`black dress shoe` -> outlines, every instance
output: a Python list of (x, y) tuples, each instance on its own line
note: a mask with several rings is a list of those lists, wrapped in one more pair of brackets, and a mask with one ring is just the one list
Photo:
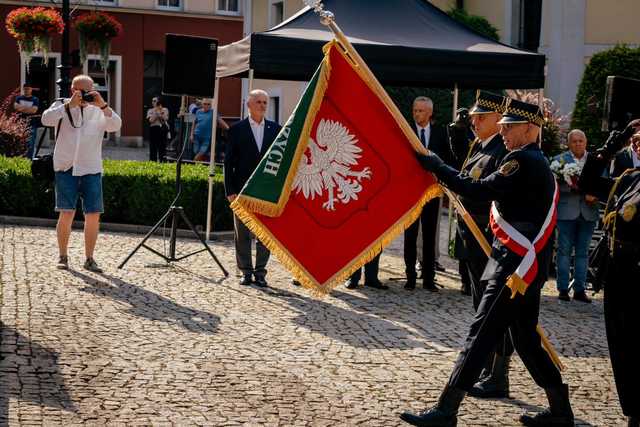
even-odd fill
[(364, 283), (365, 286), (375, 288), (375, 289), (388, 290), (389, 288), (388, 286), (383, 284), (378, 280), (375, 281), (367, 282)]
[(407, 280), (404, 286), (404, 289), (409, 290), (414, 290), (416, 287), (416, 279), (407, 279)]
[(345, 287), (348, 289), (356, 289), (358, 286), (358, 281), (352, 280), (353, 279), (348, 279), (345, 283)]
[(263, 277), (259, 277), (261, 278), (256, 278), (255, 283), (256, 286), (261, 287), (268, 287), (268, 284), (265, 278)]
[(244, 276), (239, 283), (239, 284), (243, 286), (247, 286), (251, 285), (252, 281), (251, 276)]
[(559, 291), (558, 298), (559, 300), (564, 301), (570, 301), (570, 299), (568, 291)]
[(429, 281), (431, 282), (427, 282), (423, 283), (423, 288), (432, 292), (438, 292), (438, 289), (434, 281)]
[(573, 299), (573, 300), (582, 302), (587, 303), (591, 303), (592, 301), (586, 294), (583, 290), (582, 292), (574, 292)]

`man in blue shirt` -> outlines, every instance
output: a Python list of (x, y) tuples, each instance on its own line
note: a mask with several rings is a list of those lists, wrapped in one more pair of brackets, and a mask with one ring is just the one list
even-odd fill
[(205, 160), (210, 150), (212, 125), (213, 111), (211, 108), (211, 99), (204, 99), (202, 102), (202, 108), (195, 112), (195, 121), (192, 127), (191, 138), (193, 149), (194, 160), (199, 161)]
[(39, 106), (39, 102), (38, 98), (32, 95), (33, 88), (31, 87), (30, 83), (25, 83), (23, 86), (23, 90), (22, 95), (17, 96), (13, 106), (15, 111), (23, 118), (27, 121), (30, 131), (30, 135), (27, 141), (28, 143), (28, 149), (26, 155), (27, 158), (31, 159), (34, 154), (34, 149), (37, 133), (38, 119), (36, 116)]

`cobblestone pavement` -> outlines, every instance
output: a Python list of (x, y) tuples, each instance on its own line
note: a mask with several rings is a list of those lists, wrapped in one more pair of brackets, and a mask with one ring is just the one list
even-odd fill
[[(141, 236), (106, 233), (100, 237), (96, 258), (106, 270), (102, 275), (82, 270), (82, 234), (74, 231), (71, 240), (71, 271), (56, 271), (54, 264), (57, 253), (54, 229), (0, 225), (1, 358), (0, 365), (0, 425), (94, 425), (328, 426), (332, 425), (399, 426), (398, 413), (405, 409), (419, 410), (437, 398), (461, 346), (472, 316), (470, 299), (458, 293), (459, 282), (452, 271), (437, 276), (444, 289), (437, 293), (403, 290), (398, 280), (404, 267), (396, 245), (381, 258), (381, 278), (392, 286), (389, 291), (341, 288), (322, 300), (313, 299), (305, 290), (290, 286), (289, 276), (274, 258), (270, 264), (270, 288), (240, 287), (233, 275), (225, 281), (214, 263), (203, 253), (168, 268), (148, 251), (140, 251), (122, 271), (116, 268)], [(557, 302), (551, 283), (544, 294), (540, 320), (568, 367), (563, 376), (571, 388), (572, 403), (579, 425), (620, 426), (624, 423), (614, 386), (605, 339), (601, 295), (590, 305)], [(534, 384), (518, 358), (511, 369), (512, 399), (486, 400), (467, 398), (461, 407), (459, 425), (481, 426), (514, 425), (522, 410), (537, 410), (547, 405), (543, 391)], [(235, 257), (230, 242), (217, 242), (213, 249), (232, 273)], [(199, 249), (195, 242), (181, 242), (181, 249)], [(157, 238), (151, 244), (162, 250), (163, 242)]]

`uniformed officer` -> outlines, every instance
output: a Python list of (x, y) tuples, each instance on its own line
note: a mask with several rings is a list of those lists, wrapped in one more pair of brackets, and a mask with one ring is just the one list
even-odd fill
[[(459, 355), (448, 383), (435, 406), (419, 414), (403, 413), (400, 419), (417, 426), (456, 426), (458, 408), (464, 397), (477, 380), (481, 370), (492, 350), (508, 330), (518, 353), (536, 383), (546, 391), (550, 408), (534, 416), (524, 415), (519, 420), (527, 426), (573, 426), (574, 419), (568, 396), (568, 387), (563, 382), (559, 371), (541, 344), (541, 338), (536, 329), (538, 321), (541, 288), (546, 281), (552, 248), (550, 236), (553, 231), (557, 196), (556, 184), (548, 162), (536, 142), (544, 119), (538, 106), (514, 100), (510, 100), (500, 122), (505, 145), (509, 152), (503, 159), (497, 171), (482, 179), (461, 175), (433, 154), (417, 156), (424, 168), (434, 173), (443, 184), (453, 191), (468, 198), (493, 201), (490, 222), (494, 236), (491, 255), (482, 277), (486, 287), (463, 349)], [(514, 288), (519, 291), (511, 299)]]
[[(501, 135), (498, 122), (505, 111), (507, 98), (488, 92), (480, 91), (477, 96), (476, 103), (469, 113), (476, 137), (461, 168), (461, 175), (470, 177), (475, 180), (486, 178), (497, 170), (507, 151)], [(508, 369), (513, 348), (510, 337), (506, 333), (504, 338), (500, 339), (495, 351), (487, 359), (487, 364), (480, 375), (480, 380), (469, 391), (470, 396), (489, 398), (507, 398), (509, 393)], [(486, 282), (480, 280), (488, 259), (477, 240), (459, 216), (457, 224), (463, 247), (461, 256), (467, 269), (471, 284), (471, 291), (474, 310), (478, 309)], [(489, 226), (489, 218), (490, 204), (489, 200), (482, 200), (461, 196), (460, 200), (475, 222), (484, 233), (488, 241), (493, 240)]]
[[(640, 423), (640, 392), (638, 386), (640, 382), (640, 351), (637, 346), (638, 328), (637, 304), (640, 299), (640, 288), (637, 281), (640, 276), (640, 197), (640, 168), (627, 169), (618, 179), (603, 178), (603, 174), (612, 157), (621, 149), (631, 134), (640, 130), (640, 120), (635, 120), (629, 124), (623, 132), (612, 132), (604, 147), (593, 156), (588, 157), (578, 184), (581, 191), (607, 201), (604, 219), (606, 235), (603, 262), (596, 266), (604, 276), (604, 309), (606, 329), (611, 361), (618, 394), (623, 413), (628, 417), (628, 426), (638, 427)], [(640, 151), (640, 133), (635, 133), (631, 139), (632, 149)]]

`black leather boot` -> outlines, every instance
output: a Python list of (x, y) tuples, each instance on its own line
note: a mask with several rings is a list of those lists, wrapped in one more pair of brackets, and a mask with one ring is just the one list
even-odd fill
[(630, 416), (628, 418), (628, 422), (627, 427), (640, 427), (640, 420), (638, 417)]
[(509, 372), (510, 356), (502, 356), (496, 353), (490, 375), (481, 379), (470, 389), (468, 394), (471, 396), (481, 398), (509, 398)]
[(574, 427), (574, 417), (569, 400), (569, 393), (567, 384), (562, 384), (561, 386), (545, 389), (546, 394), (549, 402), (549, 408), (533, 416), (523, 415), (520, 418), (521, 423), (526, 426), (535, 427), (547, 427), (551, 426), (558, 427)]
[(493, 368), (494, 359), (496, 355), (496, 353), (495, 352), (491, 352), (488, 357), (486, 362), (479, 376), (478, 381), (482, 381), (485, 378), (490, 376)]
[(402, 420), (412, 425), (422, 427), (455, 427), (457, 424), (457, 413), (460, 405), (466, 393), (465, 391), (452, 387), (447, 386), (441, 395), (436, 406), (421, 413), (416, 414), (405, 412), (399, 416)]

